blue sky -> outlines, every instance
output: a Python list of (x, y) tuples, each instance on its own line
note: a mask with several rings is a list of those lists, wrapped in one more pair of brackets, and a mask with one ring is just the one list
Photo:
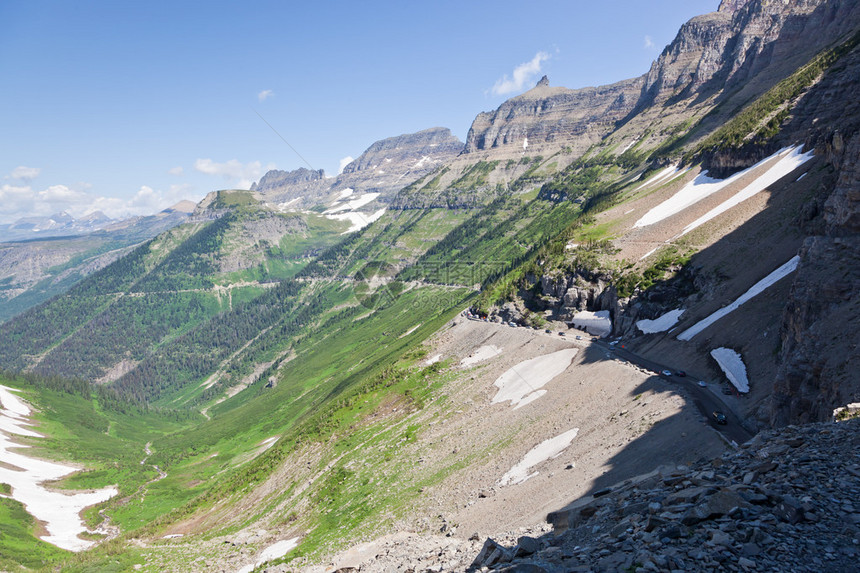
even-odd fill
[(449, 127), (462, 140), (476, 115), (531, 87), (545, 73), (553, 84), (572, 88), (605, 84), (643, 74), (686, 19), (718, 8), (719, 0), (516, 1), (398, 2), (161, 2), (57, 2), (4, 0), (0, 10), (0, 223), (65, 210), (78, 217), (98, 207), (111, 216), (152, 213), (183, 198), (198, 200), (211, 190), (247, 185), (271, 168), (291, 170), (306, 165), (257, 114), (261, 115), (314, 167), (335, 175), (343, 158), (356, 156), (378, 139), (437, 126)]

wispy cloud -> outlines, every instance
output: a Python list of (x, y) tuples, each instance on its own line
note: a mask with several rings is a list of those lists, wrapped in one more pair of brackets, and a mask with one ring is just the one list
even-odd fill
[(338, 175), (340, 175), (343, 171), (346, 166), (353, 161), (354, 161), (354, 158), (350, 156), (347, 156), (342, 158), (339, 162)]
[(274, 96), (275, 95), (273, 91), (274, 90), (263, 90), (257, 94), (258, 100), (260, 102), (262, 102), (269, 98)]
[(15, 179), (24, 181), (28, 181), (37, 178), (41, 171), (41, 168), (37, 168), (22, 166), (17, 166), (8, 176), (7, 174), (6, 179)]
[(194, 164), (195, 170), (205, 174), (219, 176), (229, 182), (237, 188), (245, 189), (250, 188), (251, 184), (262, 176), (267, 171), (276, 168), (274, 164), (270, 164), (264, 168), (260, 161), (255, 161), (247, 163), (242, 163), (235, 159), (220, 163), (207, 158), (205, 159), (197, 159)]
[(652, 49), (656, 47), (656, 46), (651, 37), (651, 36), (647, 35), (645, 36), (644, 37), (644, 43), (643, 45), (644, 49)]
[(521, 64), (515, 67), (511, 76), (505, 75), (496, 82), (491, 91), (493, 95), (505, 95), (519, 91), (532, 82), (542, 72), (542, 63), (550, 59), (550, 54), (540, 51), (529, 61)]
[(184, 170), (182, 166), (177, 166), (168, 170), (168, 174), (176, 176), (180, 176), (184, 174)]

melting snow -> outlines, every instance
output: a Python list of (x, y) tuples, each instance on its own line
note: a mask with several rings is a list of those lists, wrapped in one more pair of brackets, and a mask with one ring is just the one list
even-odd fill
[(764, 278), (755, 284), (743, 294), (730, 304), (713, 313), (678, 335), (677, 339), (681, 340), (688, 341), (715, 322), (725, 316), (769, 287), (795, 270), (799, 262), (799, 256), (795, 256), (787, 262), (769, 274)]
[(501, 478), (499, 485), (515, 485), (523, 482), (537, 475), (539, 472), (529, 473), (529, 470), (536, 465), (550, 459), (556, 458), (571, 444), (573, 440), (578, 434), (579, 428), (574, 428), (555, 437), (544, 441), (539, 444), (527, 453), (520, 462), (513, 467)]
[(676, 309), (666, 313), (655, 319), (651, 320), (640, 320), (636, 322), (637, 328), (644, 333), (651, 333), (664, 332), (676, 324), (680, 317), (685, 311), (681, 309)]
[(470, 366), (501, 354), (502, 350), (494, 345), (487, 345), (485, 346), (481, 346), (478, 350), (468, 357), (461, 360), (461, 366)]
[[(634, 224), (634, 227), (644, 227), (661, 221), (678, 213), (739, 180), (768, 162), (778, 157), (784, 159), (787, 155), (791, 157), (787, 162), (778, 161), (754, 181), (746, 188), (758, 186), (762, 180), (767, 181), (757, 192), (780, 178), (807, 160), (808, 158), (803, 159), (798, 163), (798, 157), (806, 157), (806, 154), (800, 155), (797, 146), (780, 150), (750, 167), (723, 180), (708, 177), (706, 172), (701, 173), (670, 198), (650, 210)], [(788, 171), (784, 170), (790, 165), (794, 165)], [(740, 193), (746, 193), (745, 189)]]
[(282, 557), (298, 545), (300, 538), (296, 537), (289, 539), (279, 541), (269, 546), (260, 553), (255, 563), (246, 565), (239, 569), (236, 573), (249, 573), (266, 562)]
[(750, 391), (749, 382), (745, 366), (739, 353), (731, 349), (721, 347), (711, 351), (710, 354), (714, 358), (729, 380), (739, 392), (746, 393)]
[(658, 247), (655, 247), (646, 253), (641, 257), (639, 259), (640, 261), (645, 259), (657, 251)]
[(525, 137), (523, 143), (523, 150), (526, 150), (528, 146), (528, 139), (529, 138)]
[(645, 187), (656, 183), (665, 179), (674, 177), (679, 171), (677, 164), (662, 169), (655, 177), (648, 179), (633, 191), (637, 191)]
[(680, 236), (682, 236), (762, 191), (812, 158), (815, 152), (801, 153), (801, 147), (790, 148), (774, 165), (739, 192), (710, 211), (685, 227)]
[(428, 366), (440, 361), (442, 357), (442, 354), (437, 354), (425, 360), (425, 365)]
[(356, 210), (373, 201), (381, 194), (379, 193), (366, 193), (361, 196), (336, 207), (326, 210), (323, 214), (325, 215), (348, 210)]
[(350, 228), (340, 234), (344, 235), (361, 229), (367, 226), (382, 217), (386, 210), (385, 208), (384, 208), (372, 214), (367, 214), (359, 212), (354, 212), (330, 214), (325, 215), (327, 218), (335, 220), (348, 220), (351, 224)]
[(493, 383), (499, 389), (491, 402), (495, 404), (510, 401), (516, 409), (537, 399), (547, 392), (541, 388), (566, 370), (578, 351), (576, 348), (569, 348), (521, 362), (504, 373)]
[(338, 197), (338, 200), (341, 200), (352, 195), (354, 193), (354, 189), (350, 188), (345, 188), (345, 189), (341, 191)]
[(631, 148), (634, 144), (635, 144), (640, 140), (637, 138), (635, 138), (627, 144), (621, 151), (617, 153), (617, 155), (621, 155)]
[(86, 493), (72, 493), (49, 490), (40, 485), (46, 481), (55, 480), (75, 472), (76, 468), (22, 455), (16, 450), (28, 447), (13, 442), (7, 434), (11, 433), (30, 436), (40, 436), (23, 426), (31, 425), (23, 419), (32, 411), (22, 400), (13, 394), (11, 388), (0, 386), (0, 418), (3, 422), (0, 434), (0, 460), (18, 469), (14, 470), (0, 465), (0, 483), (8, 483), (13, 489), (10, 497), (23, 504), (28, 513), (44, 523), (48, 534), (40, 538), (59, 547), (72, 551), (79, 551), (92, 546), (94, 542), (78, 538), (78, 534), (86, 530), (79, 513), (86, 507), (106, 500), (119, 493), (114, 486)]
[(584, 329), (590, 334), (602, 337), (610, 334), (612, 329), (610, 314), (608, 310), (596, 311), (598, 312), (582, 311), (575, 314), (572, 320), (573, 326), (580, 329)]

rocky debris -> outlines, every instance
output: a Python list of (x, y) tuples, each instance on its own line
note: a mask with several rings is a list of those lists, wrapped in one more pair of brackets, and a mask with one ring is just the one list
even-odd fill
[(555, 526), (555, 534), (508, 546), (488, 538), (468, 570), (479, 571), (567, 572), (574, 571), (714, 571), (854, 571), (860, 559), (860, 459), (860, 419), (847, 422), (788, 427), (758, 434), (753, 440), (715, 460), (688, 467), (665, 468), (641, 479), (625, 481), (599, 497), (589, 497), (547, 517)]

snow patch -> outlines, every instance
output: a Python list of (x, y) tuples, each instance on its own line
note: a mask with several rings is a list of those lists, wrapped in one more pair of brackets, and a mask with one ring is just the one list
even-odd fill
[(747, 393), (750, 389), (746, 368), (742, 360), (741, 355), (732, 349), (721, 347), (711, 351), (710, 354), (714, 358), (729, 380), (740, 393)]
[(646, 319), (637, 321), (636, 325), (639, 330), (646, 334), (651, 333), (663, 332), (674, 326), (685, 311), (681, 309), (676, 309), (666, 313), (655, 319), (651, 320)]
[(785, 155), (764, 173), (736, 194), (693, 222), (686, 226), (678, 237), (682, 236), (741, 203), (759, 193), (803, 164), (813, 158), (814, 152), (801, 153), (802, 146), (788, 149)]
[(236, 573), (249, 573), (266, 562), (283, 557), (287, 553), (298, 545), (300, 537), (297, 537), (279, 541), (269, 546), (260, 553), (255, 563), (246, 565), (239, 569)]
[(425, 360), (425, 366), (429, 366), (438, 362), (442, 359), (442, 354), (437, 354)]
[(578, 433), (579, 428), (574, 428), (553, 438), (543, 441), (527, 453), (520, 462), (511, 468), (499, 481), (500, 486), (520, 484), (536, 475), (540, 472), (528, 473), (531, 468), (547, 460), (558, 457), (572, 442)]
[(461, 366), (470, 366), (502, 354), (502, 350), (494, 345), (486, 345), (481, 347), (469, 356), (461, 360)]
[(624, 148), (617, 153), (617, 155), (621, 155), (631, 148), (634, 145), (639, 141), (639, 138), (635, 138), (629, 142)]
[(580, 311), (573, 316), (572, 323), (577, 329), (584, 330), (590, 334), (601, 337), (609, 335), (612, 329), (612, 323), (608, 309), (595, 312), (585, 311)]
[(338, 197), (337, 200), (342, 200), (350, 196), (354, 193), (354, 189), (350, 188), (346, 188), (341, 191), (340, 192)]
[(386, 210), (385, 208), (384, 208), (372, 214), (367, 214), (359, 212), (338, 213), (325, 215), (327, 218), (335, 220), (348, 220), (352, 225), (340, 235), (345, 235), (355, 231), (357, 231), (367, 226), (382, 217)]
[(678, 165), (673, 165), (663, 169), (655, 176), (647, 180), (635, 189), (633, 191), (637, 191), (647, 186), (651, 185), (668, 178), (675, 177), (673, 176), (679, 172)]
[(795, 256), (787, 262), (756, 283), (747, 291), (730, 304), (713, 313), (704, 319), (700, 321), (677, 336), (678, 340), (688, 341), (718, 320), (735, 310), (740, 306), (762, 292), (769, 287), (795, 270), (800, 260), (800, 256)]
[(418, 324), (413, 327), (398, 337), (399, 338), (403, 338), (411, 334), (418, 329), (421, 325), (422, 324)]
[(656, 247), (645, 253), (641, 258), (640, 256), (639, 261), (646, 259), (648, 257), (657, 251), (658, 247)]
[(327, 210), (322, 214), (326, 215), (348, 210), (353, 211), (360, 208), (376, 199), (381, 193), (365, 193), (359, 197), (336, 207)]
[(0, 466), (0, 483), (8, 483), (12, 488), (11, 497), (24, 505), (26, 511), (45, 524), (47, 535), (40, 537), (44, 541), (71, 551), (79, 551), (94, 545), (93, 541), (85, 540), (78, 537), (86, 528), (79, 514), (84, 508), (106, 500), (116, 495), (119, 491), (114, 487), (83, 493), (74, 493), (49, 490), (42, 486), (44, 482), (58, 479), (78, 471), (76, 468), (19, 454), (17, 450), (28, 447), (13, 442), (8, 434), (41, 436), (21, 426), (32, 425), (23, 418), (31, 413), (31, 408), (22, 400), (13, 394), (13, 389), (0, 385), (0, 418), (3, 422), (0, 432), (0, 460), (18, 469)]
[(567, 369), (579, 350), (575, 348), (569, 348), (521, 362), (504, 373), (493, 383), (499, 389), (491, 402), (495, 404), (510, 401), (516, 409), (533, 401), (545, 394), (547, 390), (541, 390), (544, 386)]
[[(643, 227), (657, 223), (676, 214), (734, 183), (759, 168), (764, 164), (778, 157), (793, 156), (787, 163), (779, 161), (768, 169), (749, 186), (757, 185), (760, 180), (770, 181), (761, 187), (763, 188), (777, 180), (808, 159), (803, 159), (800, 163), (796, 163), (799, 147), (791, 147), (782, 149), (748, 168), (722, 180), (708, 177), (707, 172), (700, 173), (695, 179), (687, 184), (673, 196), (650, 210), (634, 224), (634, 227)], [(789, 171), (784, 171), (789, 164), (794, 164)]]

